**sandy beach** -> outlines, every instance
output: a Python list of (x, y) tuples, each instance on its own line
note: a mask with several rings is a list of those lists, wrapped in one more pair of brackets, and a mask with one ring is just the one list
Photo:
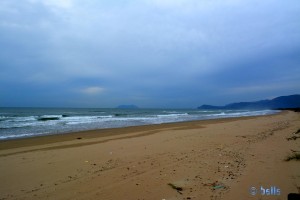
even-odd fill
[[(285, 161), (287, 157), (300, 150), (300, 139), (286, 139), (300, 136), (300, 133), (294, 134), (300, 127), (300, 114), (292, 111), (284, 111), (279, 114), (267, 116), (249, 117), (199, 121), (99, 130), (15, 140), (5, 141), (0, 141), (0, 199), (63, 199), (144, 200), (207, 199), (287, 199), (288, 193), (300, 193), (300, 162), (295, 160)], [(261, 189), (269, 189), (276, 191), (270, 195), (262, 194)], [(253, 195), (248, 191), (254, 186), (257, 190), (250, 190), (257, 194)]]

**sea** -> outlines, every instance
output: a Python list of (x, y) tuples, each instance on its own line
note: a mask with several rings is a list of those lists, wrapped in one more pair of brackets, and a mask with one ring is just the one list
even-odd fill
[(44, 135), (63, 134), (73, 132), (88, 130), (113, 128), (167, 123), (189, 121), (225, 118), (249, 116), (268, 115), (280, 112), (275, 110), (210, 110), (188, 109), (143, 109), (91, 108), (0, 108), (0, 140), (7, 140), (21, 138), (40, 136)]

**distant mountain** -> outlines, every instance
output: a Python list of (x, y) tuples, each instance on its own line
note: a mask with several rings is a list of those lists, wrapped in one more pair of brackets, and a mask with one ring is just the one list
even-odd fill
[(247, 109), (275, 109), (294, 108), (299, 108), (300, 106), (300, 95), (291, 95), (289, 96), (282, 96), (275, 98), (271, 100), (264, 100), (252, 102), (245, 102), (233, 103), (223, 106), (201, 105), (203, 106), (198, 107), (198, 109)]
[(138, 106), (134, 105), (120, 105), (118, 106), (117, 107), (117, 108), (122, 109), (138, 109)]

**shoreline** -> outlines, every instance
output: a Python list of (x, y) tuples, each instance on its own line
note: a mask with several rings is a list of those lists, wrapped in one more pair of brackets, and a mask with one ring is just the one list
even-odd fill
[(273, 114), (252, 116), (232, 117), (221, 118), (213, 119), (195, 120), (191, 121), (171, 122), (158, 124), (151, 124), (132, 126), (111, 128), (97, 129), (69, 132), (53, 134), (41, 135), (34, 136), (28, 137), (17, 138), (7, 139), (0, 140), (0, 151), (2, 150), (15, 148), (24, 147), (35, 145), (43, 145), (55, 143), (60, 142), (65, 142), (75, 140), (89, 139), (105, 137), (110, 136), (119, 136), (123, 134), (136, 133), (142, 131), (147, 131), (155, 129), (157, 130), (167, 128), (173, 128), (179, 126), (192, 126), (200, 123), (204, 125), (212, 124), (217, 123), (251, 119), (267, 116), (279, 115), (289, 111), (284, 110)]
[(109, 200), (118, 199), (143, 199), (147, 200), (158, 199), (174, 200), (185, 199), (264, 199), (260, 194), (253, 196), (248, 192), (251, 186), (269, 188), (274, 185), (281, 190), (280, 196), (273, 196), (269, 198), (286, 199), (288, 194), (300, 192), (299, 161), (283, 161), (294, 150), (299, 151), (300, 140), (288, 140), (300, 127), (299, 113), (287, 111), (272, 115), (256, 116), (163, 124), (90, 131), (23, 139), (0, 142), (0, 180), (0, 199), (105, 199)]
[[(226, 118), (266, 115), (278, 113), (279, 111), (269, 110), (249, 111), (209, 111), (187, 110), (179, 110), (167, 111), (162, 109), (160, 110), (143, 110), (136, 112), (132, 110), (124, 111), (121, 110), (115, 111), (108, 110), (104, 112), (85, 110), (80, 111), (63, 109), (58, 111), (56, 110), (49, 111), (41, 110), (35, 111), (26, 110), (20, 115), (13, 110), (1, 117), (0, 137), (0, 141), (13, 140), (27, 138), (32, 138), (41, 136), (56, 135), (88, 131), (93, 130), (138, 126), (184, 122), (203, 120)], [(95, 112), (98, 114), (90, 114)]]

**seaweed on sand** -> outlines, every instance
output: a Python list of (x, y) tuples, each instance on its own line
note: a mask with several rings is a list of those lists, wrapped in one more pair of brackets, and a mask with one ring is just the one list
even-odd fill
[(300, 153), (298, 153), (294, 152), (294, 153), (288, 156), (287, 157), (285, 160), (286, 161), (295, 160), (299, 161), (300, 159)]
[(182, 194), (181, 191), (184, 189), (182, 187), (176, 186), (176, 185), (172, 183), (168, 183), (169, 186), (174, 189), (179, 193)]

